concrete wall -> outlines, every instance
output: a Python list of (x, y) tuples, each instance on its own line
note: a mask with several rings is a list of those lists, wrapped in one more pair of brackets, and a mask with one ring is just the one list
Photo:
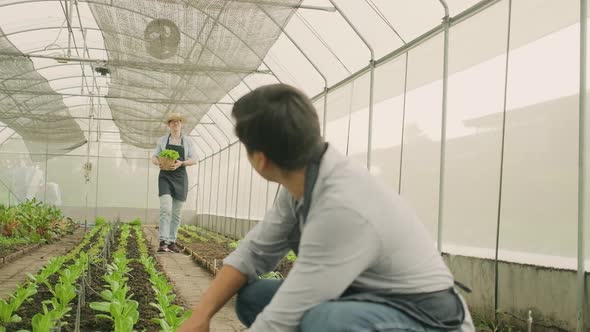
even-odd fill
[(200, 226), (219, 233), (234, 239), (240, 239), (259, 221), (243, 219), (237, 219), (229, 217), (210, 215), (198, 215), (196, 218), (196, 225)]
[[(507, 312), (511, 314), (500, 316), (510, 320), (512, 325), (523, 328), (527, 326), (510, 315), (513, 315), (526, 320), (528, 310), (532, 311), (533, 320), (535, 324), (533, 331), (554, 330), (558, 329), (547, 329), (542, 326), (555, 326), (570, 331), (576, 330), (576, 303), (577, 299), (576, 278), (576, 271), (555, 269), (544, 267), (506, 262), (498, 262), (498, 307), (500, 312)], [(473, 289), (473, 294), (464, 294), (475, 317), (489, 319), (494, 317), (495, 264), (493, 260), (461, 256), (445, 255), (445, 261), (454, 274), (456, 280), (464, 283)], [(587, 286), (586, 290), (585, 331), (590, 331), (590, 290)], [(586, 273), (586, 285), (590, 285), (590, 273)]]

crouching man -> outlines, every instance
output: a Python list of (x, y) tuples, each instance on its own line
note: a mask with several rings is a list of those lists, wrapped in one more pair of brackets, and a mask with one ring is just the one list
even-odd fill
[[(274, 205), (265, 216), (246, 236), (237, 249), (225, 259), (223, 267), (180, 331), (209, 331), (210, 318), (237, 292), (237, 316), (252, 331), (300, 331), (311, 332), (352, 331), (474, 331), (467, 306), (454, 288), (454, 281), (422, 223), (397, 194), (363, 168), (353, 163), (322, 139), (317, 113), (309, 99), (300, 91), (287, 85), (277, 84), (258, 88), (238, 100), (233, 107), (232, 114), (236, 121), (235, 132), (247, 149), (249, 162), (261, 176), (282, 186)], [(297, 259), (286, 280), (261, 280), (256, 277), (274, 269), (290, 249), (295, 251)]]

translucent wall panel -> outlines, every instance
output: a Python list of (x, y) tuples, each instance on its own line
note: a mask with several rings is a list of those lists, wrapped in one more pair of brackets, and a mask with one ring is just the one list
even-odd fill
[(207, 158), (201, 163), (203, 164), (202, 175), (204, 180), (202, 186), (203, 190), (201, 202), (201, 213), (205, 215), (210, 214), (210, 198), (212, 178), (211, 176), (212, 166), (211, 158)]
[[(343, 54), (336, 54), (329, 43), (321, 35), (322, 31), (317, 31), (309, 22), (305, 17), (306, 14), (302, 11), (294, 15), (286, 27), (286, 31), (300, 46), (302, 50), (318, 68), (327, 79), (329, 86), (348, 76), (352, 73), (340, 57)], [(325, 16), (332, 17), (333, 15), (324, 12), (319, 14)], [(365, 55), (368, 60), (367, 52)], [(361, 48), (360, 52), (364, 51)]]
[(384, 16), (394, 27), (405, 41), (407, 42), (419, 36), (424, 32), (432, 28), (441, 23), (441, 19), (444, 15), (443, 9), (438, 1), (424, 0), (415, 0), (410, 2), (402, 1), (378, 0), (371, 0), (379, 9)]
[[(48, 159), (47, 164), (47, 185), (45, 195), (47, 201), (51, 202), (57, 199), (61, 202), (61, 206), (66, 207), (78, 208), (80, 212), (87, 208), (93, 209), (96, 204), (96, 186), (98, 181), (97, 174), (97, 158), (93, 157), (89, 159), (93, 169), (88, 173), (88, 183), (86, 180), (86, 173), (82, 168), (87, 161), (86, 157), (78, 156), (67, 156), (67, 155)], [(86, 216), (88, 220), (92, 219), (93, 213)]]
[(314, 106), (318, 115), (318, 117), (320, 124), (320, 128), (322, 131), (323, 134), (324, 122), (324, 97), (323, 97), (318, 100), (314, 102), (313, 103)]
[(368, 137), (369, 129), (369, 115), (370, 75), (367, 73), (356, 79), (350, 83), (352, 86), (352, 111), (350, 121), (349, 142), (348, 155), (360, 165), (367, 166), (367, 160)]
[(247, 219), (249, 211), (250, 199), (250, 194), (251, 180), (252, 168), (246, 156), (247, 154), (245, 149), (241, 143), (240, 146), (241, 151), (240, 156), (240, 164), (238, 177), (239, 177), (237, 194), (238, 196), (238, 207), (237, 218), (242, 219)]
[[(298, 11), (301, 16), (309, 25), (313, 27), (316, 34), (321, 38), (334, 54), (338, 55), (342, 63), (349, 71), (354, 72), (367, 65), (370, 58), (368, 50), (361, 40), (358, 38), (353, 30), (342, 17), (339, 12), (330, 12), (314, 10)], [(294, 24), (297, 22), (294, 18), (289, 24)], [(310, 42), (308, 37), (304, 42)], [(333, 78), (338, 80), (338, 76)]]
[(239, 171), (238, 164), (240, 156), (240, 144), (235, 142), (230, 148), (230, 175), (227, 177), (230, 182), (230, 201), (227, 212), (227, 216), (235, 218), (238, 198), (237, 194), (238, 184), (238, 173)]
[(324, 89), (324, 82), (321, 77), (310, 63), (285, 35), (281, 35), (267, 54), (265, 61), (267, 65), (281, 82), (299, 87), (302, 90), (309, 95), (313, 95)]
[(220, 153), (215, 153), (211, 158), (212, 163), (211, 184), (211, 190), (210, 194), (211, 196), (210, 207), (211, 215), (217, 215), (217, 211), (219, 198), (218, 194), (220, 181), (220, 172), (221, 168), (220, 159)]
[[(337, 3), (340, 8), (351, 21), (354, 26), (358, 29), (361, 35), (365, 37), (374, 50), (376, 59), (381, 57), (402, 46), (403, 42), (393, 30), (397, 22), (391, 22), (387, 21), (379, 7), (376, 6), (375, 2), (363, 1), (342, 1)], [(368, 49), (365, 47), (366, 60), (369, 58)], [(355, 35), (352, 35), (351, 38), (359, 38)], [(398, 2), (398, 6), (402, 2)]]
[(204, 202), (207, 190), (206, 191), (207, 185), (207, 159), (200, 161), (198, 165), (199, 169), (199, 186), (198, 184), (199, 193), (197, 199), (197, 213), (202, 215), (206, 213), (205, 206)]
[[(551, 7), (551, 1), (519, 1), (513, 2), (512, 15), (511, 38), (518, 42), (510, 51), (507, 95), (506, 142), (501, 219), (501, 259), (522, 260), (521, 253), (532, 253), (536, 255), (527, 255), (527, 263), (552, 265), (575, 267), (577, 225), (578, 96), (579, 68), (579, 28), (577, 24), (563, 27), (562, 15), (575, 14), (579, 7), (578, 3), (571, 2), (559, 4), (560, 16), (544, 9), (544, 5)], [(531, 16), (531, 10), (535, 10), (539, 15)]]
[[(7, 205), (14, 205), (29, 199), (35, 198), (43, 201), (46, 197), (44, 188), (45, 176), (45, 155), (32, 156), (38, 161), (32, 162), (29, 155), (25, 153), (11, 153), (0, 150), (0, 187), (2, 187), (0, 202)], [(13, 147), (21, 144), (15, 138)]]
[(326, 140), (345, 155), (348, 150), (349, 115), (352, 110), (352, 85), (348, 84), (344, 86), (329, 92), (327, 105), (328, 109), (327, 113)]
[[(443, 233), (443, 251), (473, 256), (493, 257), (495, 245), (500, 169), (500, 155), (505, 76), (508, 18), (508, 1), (503, 1), (453, 27), (450, 34), (449, 55), (449, 71), (454, 74), (449, 76), (447, 118), (446, 165), (444, 194)], [(481, 40), (486, 40), (485, 47), (475, 48), (471, 46)], [(489, 250), (483, 251), (474, 248), (484, 248)]]
[(147, 205), (147, 198), (146, 193), (148, 189), (147, 181), (148, 159), (134, 159), (112, 158), (102, 157), (98, 163), (97, 172), (98, 180), (97, 207), (102, 208), (107, 208), (111, 207), (124, 208), (145, 209)]
[(228, 159), (228, 151), (227, 149), (220, 152), (219, 155), (220, 168), (219, 173), (219, 180), (217, 192), (216, 214), (219, 216), (225, 216), (225, 208), (227, 192), (227, 187), (228, 175), (227, 171)]
[[(46, 198), (44, 187), (46, 176), (46, 156), (43, 154), (29, 154), (28, 149), (32, 144), (30, 142), (26, 145), (20, 136), (15, 134), (4, 140), (0, 147), (0, 185), (6, 188), (9, 194), (5, 198), (10, 205), (17, 204), (28, 199), (34, 199), (43, 200)], [(37, 144), (36, 151), (43, 151), (44, 144)]]
[(372, 136), (371, 173), (377, 176), (394, 190), (398, 191), (399, 185), (401, 145), (404, 109), (404, 97), (406, 56), (404, 55), (396, 59), (376, 68), (375, 77), (374, 116), (372, 130)]
[(251, 208), (250, 219), (253, 220), (261, 220), (263, 217), (266, 210), (266, 199), (267, 189), (266, 182), (255, 170), (253, 173), (252, 189), (251, 193), (252, 197), (250, 210)]
[(196, 209), (197, 186), (198, 172), (198, 165), (193, 165), (195, 166), (190, 166), (186, 167), (188, 180), (188, 186), (189, 192), (188, 190), (187, 198), (183, 207), (183, 210), (188, 211), (188, 210), (193, 211)]
[(436, 236), (437, 226), (440, 153), (440, 141), (442, 98), (442, 78), (443, 40), (442, 35), (437, 35), (409, 52), (407, 80), (406, 113), (404, 132), (404, 145), (403, 156), (401, 194), (416, 210), (419, 217), (428, 228), (433, 236)]
[(252, 173), (252, 177), (250, 193), (249, 215), (249, 219), (254, 220), (258, 220), (259, 214), (258, 207), (261, 199), (263, 199), (260, 194), (260, 177), (255, 170)]
[(210, 119), (216, 123), (220, 130), (222, 130), (226, 137), (230, 139), (231, 143), (238, 139), (237, 138), (234, 133), (234, 128), (231, 117), (231, 105), (220, 105), (212, 107), (208, 114), (207, 114)]

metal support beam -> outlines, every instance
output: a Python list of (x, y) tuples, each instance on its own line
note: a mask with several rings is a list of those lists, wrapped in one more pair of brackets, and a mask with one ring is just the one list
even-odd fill
[(219, 216), (220, 218), (219, 211), (220, 190), (221, 186), (220, 184), (221, 176), (221, 171), (222, 167), (221, 158), (222, 154), (220, 151), (218, 154), (218, 160), (219, 158), (218, 165), (218, 179), (216, 197), (215, 212), (216, 210), (215, 223), (214, 227), (216, 232), (219, 232)]
[(504, 184), (503, 180), (504, 174), (505, 137), (506, 131), (507, 94), (508, 88), (508, 80), (511, 38), (511, 18), (512, 0), (508, 0), (508, 22), (506, 42), (506, 55), (505, 66), (504, 89), (502, 116), (501, 139), (500, 153), (499, 178), (499, 187), (498, 191), (497, 210), (495, 253), (494, 268), (494, 310), (496, 321), (498, 321), (499, 297), (499, 252), (500, 242), (501, 220), (501, 215), (503, 199), (502, 200)]
[(112, 60), (66, 56), (68, 57), (36, 54), (32, 54), (5, 52), (0, 52), (0, 55), (11, 57), (22, 57), (30, 59), (34, 58), (55, 60), (61, 63), (75, 62), (86, 63), (90, 63), (95, 65), (111, 67), (126, 67), (140, 69), (150, 68), (152, 71), (175, 72), (181, 73), (194, 72), (219, 72), (226, 73), (249, 74), (272, 74), (271, 70), (253, 70), (245, 68), (204, 66), (196, 64), (162, 64), (154, 65), (154, 63), (145, 62)]
[(580, 0), (580, 75), (579, 98), (579, 138), (578, 181), (578, 253), (577, 290), (576, 331), (580, 332), (584, 331), (585, 284), (585, 250), (586, 232), (585, 228), (589, 222), (587, 211), (586, 193), (588, 189), (587, 176), (587, 171), (590, 164), (589, 157), (586, 152), (586, 145), (590, 138), (587, 132), (587, 91), (587, 25), (588, 7), (587, 0)]
[(322, 6), (307, 5), (301, 4), (297, 4), (283, 3), (274, 1), (254, 0), (229, 0), (235, 2), (251, 3), (259, 5), (271, 6), (278, 7), (283, 7), (292, 8), (305, 9), (323, 11), (332, 12), (336, 10), (332, 7)]
[(443, 19), (444, 46), (443, 49), (443, 76), (442, 99), (441, 129), (439, 175), (438, 217), (437, 238), (437, 250), (442, 253), (444, 201), (445, 172), (446, 160), (446, 143), (447, 121), (447, 101), (448, 79), (448, 57), (450, 21), (449, 10), (445, 0), (439, 0), (444, 8), (445, 12)]
[(252, 195), (253, 179), (254, 169), (252, 166), (251, 169), (249, 189), (249, 193), (248, 208), (248, 224), (250, 225), (251, 216), (252, 200)]
[(201, 169), (202, 165), (201, 161), (199, 161), (197, 167), (197, 181), (196, 186), (197, 188), (195, 200), (195, 213), (197, 217), (197, 223), (199, 226), (200, 222), (199, 209), (200, 205), (198, 200), (199, 200), (200, 195), (199, 194), (201, 187), (199, 186), (200, 182)]
[(343, 18), (365, 45), (368, 49), (370, 53), (369, 69), (370, 73), (369, 102), (369, 113), (368, 130), (367, 153), (367, 162), (366, 160), (367, 169), (370, 170), (371, 168), (372, 132), (373, 115), (374, 101), (374, 85), (375, 65), (376, 67), (374, 51), (370, 44), (363, 36), (360, 32), (354, 25), (352, 22), (338, 6), (334, 0), (329, 0), (332, 5), (333, 5)]
[(235, 218), (235, 224), (234, 233), (236, 234), (236, 238), (238, 237), (237, 234), (237, 225), (239, 221), (238, 216), (239, 198), (240, 176), (241, 156), (241, 146), (238, 146), (238, 162), (236, 170), (237, 171), (236, 188), (236, 197)]
[(225, 226), (227, 222), (226, 222), (228, 217), (227, 213), (229, 205), (228, 201), (229, 193), (229, 178), (231, 155), (231, 147), (226, 150), (228, 151), (227, 168), (226, 175), (225, 179), (226, 179), (225, 199), (225, 203), (223, 215), (224, 219), (224, 227), (223, 231), (226, 236), (228, 232)]
[[(259, 7), (268, 17), (268, 18), (272, 20), (274, 24), (281, 28), (283, 35), (287, 37), (289, 40), (298, 50), (319, 75), (322, 79), (324, 83), (324, 90), (323, 88), (325, 98), (324, 99), (324, 106), (323, 115), (324, 121), (322, 131), (325, 140), (327, 109), (327, 105), (328, 85), (327, 78), (319, 68), (303, 50), (299, 45), (281, 25), (277, 22), (275, 18), (271, 15), (263, 8), (259, 6)], [(334, 8), (337, 9), (337, 7)]]

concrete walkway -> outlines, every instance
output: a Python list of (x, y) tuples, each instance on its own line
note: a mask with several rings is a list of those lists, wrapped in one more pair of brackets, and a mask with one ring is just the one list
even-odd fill
[(81, 242), (84, 235), (84, 228), (82, 227), (75, 230), (74, 234), (65, 236), (55, 243), (42, 246), (6, 264), (0, 266), (0, 298), (5, 299), (14, 292), (18, 284), (26, 280), (26, 273), (36, 274), (46, 263), (49, 259), (55, 256), (64, 255), (74, 247)]
[[(167, 276), (175, 286), (178, 296), (191, 307), (198, 302), (213, 279), (208, 271), (200, 267), (193, 261), (191, 257), (185, 254), (169, 253), (163, 253), (155, 255), (165, 271)], [(234, 309), (234, 298), (229, 303), (220, 310), (214, 317), (212, 321), (211, 328), (211, 332), (221, 332), (246, 331), (246, 328), (241, 324), (236, 316)], [(144, 226), (144, 230), (146, 239), (155, 251), (158, 245), (158, 230), (151, 226)]]

